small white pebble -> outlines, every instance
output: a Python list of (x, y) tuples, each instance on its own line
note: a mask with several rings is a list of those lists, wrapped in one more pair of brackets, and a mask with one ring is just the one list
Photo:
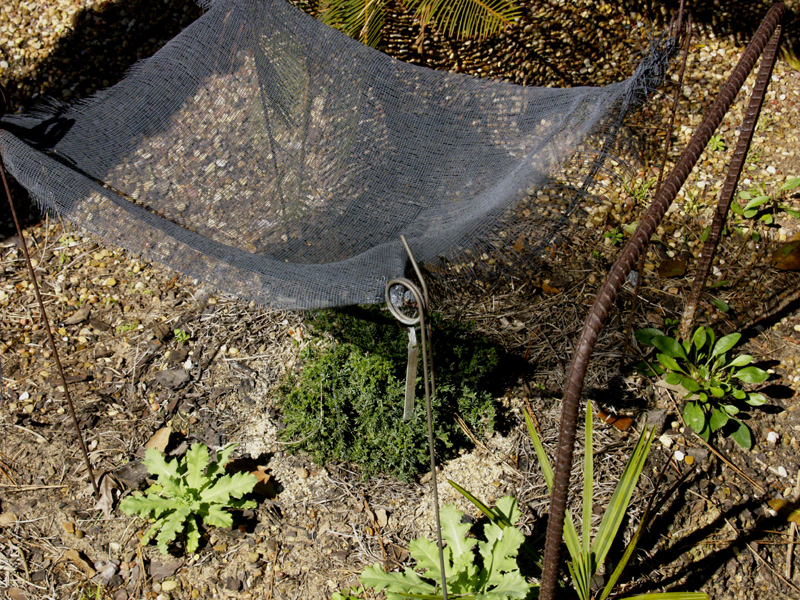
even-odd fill
[(781, 477), (787, 477), (788, 475), (788, 473), (785, 467), (781, 466), (779, 466), (778, 469), (778, 475)]
[(661, 436), (660, 436), (659, 440), (663, 446), (667, 449), (668, 449), (672, 446), (673, 442), (672, 438), (665, 434)]
[(19, 401), (25, 401), (25, 400), (29, 399), (30, 395), (29, 392), (25, 391), (19, 395)]
[(779, 441), (779, 436), (777, 432), (770, 430), (767, 436), (768, 443), (775, 444)]
[(674, 457), (676, 461), (681, 462), (685, 459), (685, 454), (681, 451), (678, 450), (674, 452)]
[(776, 174), (776, 168), (773, 166), (768, 166), (766, 169), (767, 172), (772, 175)]

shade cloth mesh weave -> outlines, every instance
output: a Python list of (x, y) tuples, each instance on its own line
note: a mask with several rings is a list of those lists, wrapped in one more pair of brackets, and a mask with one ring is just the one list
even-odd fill
[[(6, 117), (0, 122), (0, 151), (8, 169), (38, 203), (104, 239), (238, 296), (280, 308), (301, 309), (381, 301), (386, 281), (404, 274), (407, 258), (398, 236), (405, 235), (418, 260), (430, 264), (443, 256), (454, 261), (494, 232), (501, 216), (540, 186), (590, 136), (616, 122), (663, 76), (664, 53), (648, 56), (630, 79), (609, 86), (562, 89), (526, 87), (427, 69), (403, 63), (335, 31), (282, 0), (216, 0), (201, 17), (150, 58), (138, 63), (119, 84), (71, 106)], [(543, 223), (556, 223), (566, 209), (532, 203), (526, 208), (543, 213)], [(553, 228), (543, 225), (531, 235), (544, 241)]]

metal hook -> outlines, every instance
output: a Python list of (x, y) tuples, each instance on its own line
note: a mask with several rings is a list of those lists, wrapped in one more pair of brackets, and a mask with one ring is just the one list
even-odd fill
[[(421, 289), (407, 278), (396, 278), (386, 284), (385, 297), (388, 308), (394, 317), (409, 328), (409, 360), (406, 385), (406, 399), (404, 409), (404, 419), (409, 420), (413, 414), (413, 403), (416, 380), (416, 335), (415, 328), (419, 325), (422, 354), (429, 450), (435, 523), (439, 554), (443, 600), (448, 599), (441, 530), (435, 455), (431, 398), (434, 393), (433, 363), (428, 351), (429, 332), (426, 320), (426, 312), (429, 305), (427, 286), (405, 237), (400, 236), (420, 283)], [(416, 306), (416, 316), (409, 316), (403, 313), (392, 299), (392, 290), (397, 286), (401, 286), (407, 290), (399, 299), (399, 303), (404, 303), (406, 295), (410, 291)]]

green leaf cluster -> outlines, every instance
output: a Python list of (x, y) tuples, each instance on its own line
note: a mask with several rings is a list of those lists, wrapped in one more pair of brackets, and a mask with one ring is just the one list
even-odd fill
[[(591, 582), (599, 566), (603, 564), (624, 520), (631, 497), (644, 467), (654, 435), (654, 429), (643, 432), (631, 457), (627, 463), (603, 516), (596, 536), (591, 540), (591, 522), (593, 498), (593, 454), (592, 415), (591, 404), (586, 409), (582, 527), (582, 535), (579, 539), (572, 514), (567, 510), (564, 527), (564, 538), (571, 560), (568, 564), (575, 590), (581, 600), (588, 600), (592, 597)], [(526, 424), (549, 490), (552, 494), (554, 472), (532, 420), (526, 412)], [(603, 600), (611, 593), (629, 560), (643, 531), (644, 518), (616, 568), (612, 573), (599, 597)], [(707, 598), (707, 594), (697, 593), (665, 594), (655, 593), (636, 597), (651, 599), (681, 598), (686, 600)]]
[[(418, 383), (414, 414), (410, 422), (403, 419), (408, 337), (405, 329), (376, 309), (352, 311), (327, 311), (317, 314), (310, 344), (301, 354), (302, 371), (290, 376), (279, 389), (276, 400), (285, 426), (281, 433), (289, 451), (305, 450), (320, 464), (334, 460), (352, 462), (360, 466), (365, 477), (377, 473), (389, 473), (405, 481), (429, 469), (423, 387)], [(431, 401), (435, 424), (435, 449), (438, 456), (445, 458), (471, 443), (453, 419), (453, 413), (458, 413), (472, 430), (479, 433), (493, 428), (495, 416), (493, 392), (504, 380), (499, 372), (500, 354), (494, 346), (461, 324), (447, 323), (433, 315), (433, 350), (437, 392)]]
[(638, 330), (635, 335), (640, 342), (657, 349), (656, 358), (658, 365), (647, 363), (646, 368), (652, 373), (663, 376), (665, 383), (681, 391), (686, 401), (683, 411), (684, 421), (703, 439), (708, 440), (712, 433), (723, 429), (741, 446), (748, 449), (754, 444), (751, 430), (737, 415), (748, 408), (762, 405), (767, 401), (763, 394), (743, 390), (740, 384), (755, 384), (764, 382), (768, 377), (768, 373), (752, 365), (753, 357), (746, 354), (732, 356), (730, 351), (741, 340), (741, 333), (735, 332), (717, 339), (712, 328), (700, 326), (689, 339), (682, 342), (655, 329), (649, 328)]
[(149, 473), (156, 476), (156, 482), (143, 493), (137, 492), (120, 502), (120, 508), (128, 515), (135, 514), (143, 518), (152, 519), (153, 523), (141, 540), (142, 545), (146, 544), (156, 535), (158, 549), (164, 554), (168, 554), (168, 546), (180, 534), (184, 537), (186, 551), (190, 553), (196, 551), (200, 536), (198, 519), (208, 526), (230, 527), (233, 522), (229, 509), (255, 508), (256, 502), (241, 500), (242, 496), (252, 491), (257, 481), (251, 473), (225, 474), (225, 468), (236, 445), (231, 444), (218, 451), (216, 461), (210, 461), (208, 448), (204, 444), (194, 443), (183, 458), (167, 461), (159, 451), (150, 448), (146, 452), (144, 463)]
[[(448, 597), (466, 599), (491, 600), (521, 599), (526, 597), (533, 586), (526, 581), (520, 572), (517, 562), (517, 554), (524, 540), (523, 534), (514, 527), (502, 527), (492, 522), (488, 523), (483, 530), (485, 541), (469, 537), (470, 525), (462, 522), (463, 514), (452, 505), (445, 505), (441, 512), (444, 566)], [(387, 600), (397, 600), (408, 597), (433, 599), (442, 597), (442, 581), (438, 545), (422, 537), (413, 541), (409, 546), (410, 556), (416, 560), (415, 569), (407, 568), (402, 572), (386, 573), (378, 563), (366, 569), (360, 578), (363, 585), (386, 591)], [(498, 501), (498, 508), (501, 513), (508, 516), (512, 525), (521, 517), (514, 498), (504, 497)]]
[[(572, 560), (568, 565), (576, 592), (581, 600), (589, 600), (594, 595), (591, 589), (591, 581), (599, 566), (604, 562), (625, 517), (631, 497), (644, 467), (654, 435), (654, 430), (644, 431), (622, 474), (603, 517), (595, 539), (591, 540), (591, 525), (593, 490), (593, 470), (592, 416), (591, 405), (586, 410), (584, 480), (583, 490), (582, 537), (578, 536), (573, 517), (567, 511), (564, 527), (564, 539)], [(494, 508), (490, 508), (456, 483), (450, 481), (451, 485), (469, 500), (489, 519), (492, 524), (505, 530), (512, 528), (518, 518), (515, 505), (510, 507), (501, 505), (503, 499)], [(635, 549), (647, 523), (648, 511), (644, 515), (633, 537), (598, 598), (604, 600), (612, 592)], [(548, 488), (552, 494), (554, 472), (537, 431), (529, 415), (525, 413), (526, 424)], [(669, 592), (638, 595), (628, 600), (703, 600), (709, 598), (705, 593)], [(536, 563), (539, 563), (539, 554), (526, 543), (522, 547), (523, 552)]]
[[(439, 31), (458, 38), (475, 37), (484, 38), (500, 31), (518, 17), (521, 8), (512, 0), (407, 0), (404, 5), (412, 12), (419, 21), (423, 31), (429, 25)], [(322, 0), (320, 4), (319, 17), (323, 22), (339, 29), (354, 38), (372, 47), (377, 47), (381, 40), (381, 34), (387, 14), (387, 0)]]
[[(737, 194), (740, 200), (744, 201), (744, 205), (737, 202), (731, 202), (731, 211), (738, 217), (739, 223), (751, 219), (769, 225), (775, 224), (775, 214), (783, 212), (794, 218), (800, 218), (800, 210), (785, 202), (786, 194), (800, 187), (800, 177), (790, 177), (778, 188), (777, 193), (771, 195), (767, 193), (766, 188), (762, 185), (756, 185), (747, 190), (742, 190)], [(760, 240), (760, 235), (751, 228), (749, 232), (756, 241)]]

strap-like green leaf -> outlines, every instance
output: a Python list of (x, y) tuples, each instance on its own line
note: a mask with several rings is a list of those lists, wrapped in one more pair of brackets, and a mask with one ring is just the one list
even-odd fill
[(621, 600), (709, 600), (710, 596), (706, 593), (684, 592), (669, 592), (665, 593), (653, 593), (625, 597)]
[[(534, 424), (526, 411), (525, 413), (525, 419), (529, 434), (533, 444), (548, 488), (548, 492), (552, 493), (554, 474), (551, 464), (547, 456)], [(581, 553), (581, 547), (577, 533), (571, 513), (568, 510), (565, 515), (564, 531), (563, 533), (566, 546), (573, 560), (575, 560)]]
[(583, 493), (582, 532), (583, 543), (582, 546), (582, 551), (584, 555), (589, 555), (591, 547), (591, 524), (593, 493), (593, 461), (592, 410), (590, 401), (586, 406), (585, 425), (584, 477)]
[(645, 429), (637, 444), (635, 449), (624, 470), (605, 512), (592, 547), (596, 564), (603, 564), (607, 553), (611, 546), (625, 515), (633, 491), (637, 484), (647, 458), (651, 444), (655, 436), (655, 428), (649, 430)]

